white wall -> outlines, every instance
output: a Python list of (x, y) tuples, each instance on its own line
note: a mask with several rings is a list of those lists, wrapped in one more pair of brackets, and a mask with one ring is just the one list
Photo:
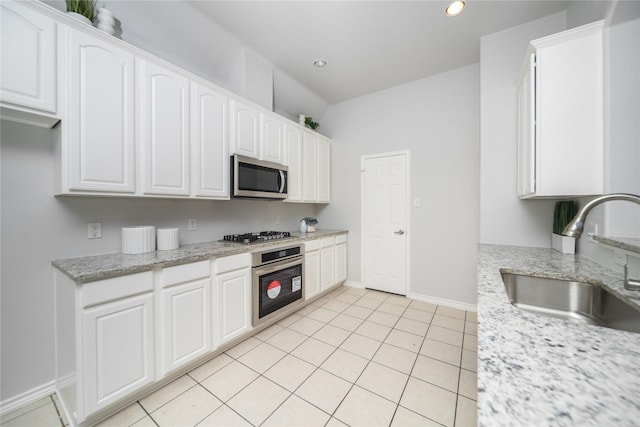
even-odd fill
[[(48, 130), (2, 121), (0, 125), (1, 189), (2, 200), (0, 213), (1, 257), (1, 297), (0, 316), (2, 344), (0, 356), (2, 381), (0, 389), (0, 402), (54, 380), (54, 301), (51, 260), (55, 259), (121, 251), (121, 227), (132, 225), (174, 226), (180, 228), (180, 243), (219, 240), (224, 234), (269, 229), (296, 230), (302, 217), (315, 215), (315, 205), (242, 200), (224, 201), (155, 200), (73, 197), (53, 197), (55, 130)], [(103, 239), (87, 239), (87, 222), (102, 222)], [(198, 230), (187, 232), (187, 221), (190, 217), (197, 219)], [(281, 216), (281, 223), (276, 225), (276, 216)]]
[(331, 106), (322, 118), (322, 126), (332, 138), (332, 204), (320, 209), (319, 221), (336, 227), (349, 229), (348, 278), (360, 282), (361, 249), (360, 244), (360, 160), (362, 155), (408, 149), (411, 153), (411, 174), (410, 185), (412, 196), (422, 198), (422, 208), (410, 208), (411, 269), (410, 273), (411, 293), (422, 296), (472, 304), (476, 303), (476, 246), (478, 237), (479, 115), (479, 66), (476, 64)]

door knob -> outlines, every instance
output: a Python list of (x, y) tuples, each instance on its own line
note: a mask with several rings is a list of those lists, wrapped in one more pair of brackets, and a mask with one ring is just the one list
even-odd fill
[(402, 235), (406, 232), (403, 230), (400, 230), (393, 232), (398, 235)]

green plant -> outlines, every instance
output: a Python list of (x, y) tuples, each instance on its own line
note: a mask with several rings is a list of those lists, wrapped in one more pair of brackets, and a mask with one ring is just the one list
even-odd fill
[(66, 6), (68, 12), (74, 12), (82, 15), (86, 17), (90, 20), (93, 20), (94, 13), (96, 6), (96, 0), (65, 0)]
[(305, 117), (305, 126), (313, 130), (314, 130), (319, 127), (319, 123), (313, 121), (312, 117)]
[(312, 226), (317, 224), (318, 222), (315, 217), (306, 217), (302, 219), (307, 225), (311, 225)]
[(553, 217), (553, 233), (557, 234), (561, 234), (568, 223), (574, 218), (578, 211), (578, 205), (577, 201), (573, 200), (563, 200), (555, 202)]

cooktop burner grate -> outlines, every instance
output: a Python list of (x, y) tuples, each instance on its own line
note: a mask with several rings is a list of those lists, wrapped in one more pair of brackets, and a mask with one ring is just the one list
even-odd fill
[(263, 232), (258, 232), (239, 234), (235, 234), (225, 235), (222, 240), (225, 241), (231, 242), (248, 244), (253, 243), (258, 243), (275, 240), (290, 238), (291, 236), (290, 232), (276, 231), (261, 231)]

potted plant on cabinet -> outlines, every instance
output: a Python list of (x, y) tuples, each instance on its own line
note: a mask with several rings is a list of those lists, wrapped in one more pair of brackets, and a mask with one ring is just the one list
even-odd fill
[(552, 248), (566, 254), (575, 254), (575, 238), (573, 237), (563, 236), (562, 233), (567, 224), (574, 218), (578, 210), (578, 203), (574, 200), (564, 200), (555, 202), (553, 218)]
[(73, 18), (86, 23), (92, 26), (92, 22), (96, 5), (96, 0), (65, 0), (66, 5), (68, 14)]

